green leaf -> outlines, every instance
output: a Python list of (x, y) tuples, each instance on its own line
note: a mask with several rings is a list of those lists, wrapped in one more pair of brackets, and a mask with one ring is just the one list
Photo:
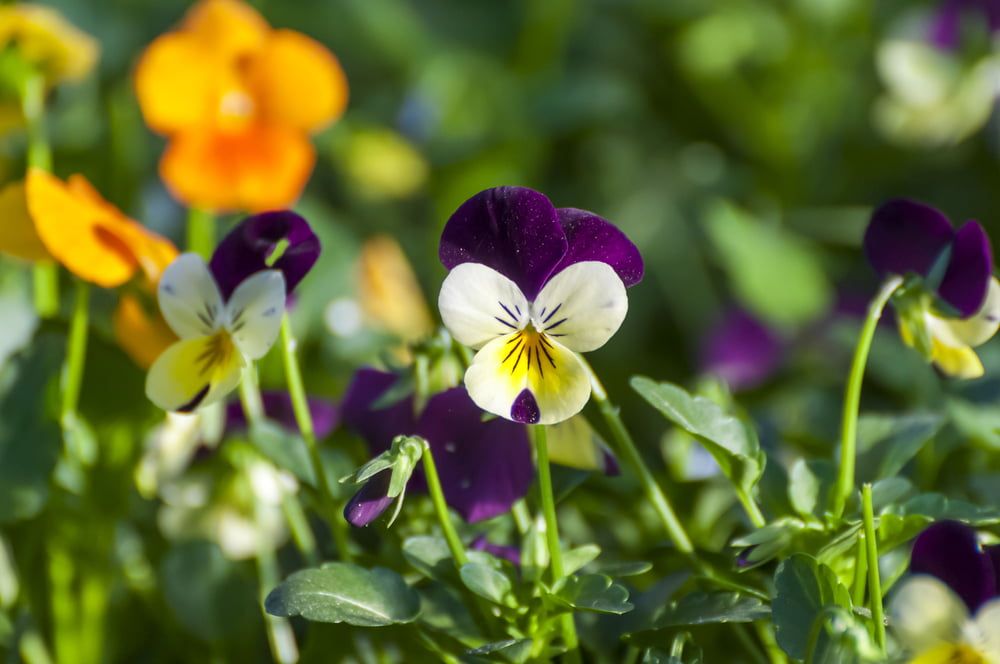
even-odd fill
[(345, 622), (354, 626), (375, 627), (411, 622), (418, 617), (420, 609), (420, 597), (404, 580), (400, 575), (388, 569), (377, 567), (370, 570), (348, 563), (329, 563), (321, 568), (302, 570), (293, 574), (267, 596), (264, 606), (269, 614), (286, 617), (300, 615), (308, 620), (331, 623)]
[(710, 238), (720, 256), (722, 265), (729, 275), (731, 287), (739, 300), (749, 309), (767, 322), (780, 327), (795, 327), (813, 320), (827, 311), (832, 298), (832, 289), (818, 257), (810, 245), (776, 225), (762, 223), (744, 211), (726, 202), (718, 202), (709, 209), (706, 227)]
[(669, 383), (658, 383), (646, 377), (636, 376), (631, 379), (632, 388), (669, 420), (701, 441), (716, 460), (725, 475), (740, 489), (749, 492), (760, 478), (764, 470), (765, 456), (752, 429), (735, 417), (727, 414), (715, 402), (703, 397), (693, 396), (679, 386)]
[(206, 642), (218, 642), (262, 629), (259, 620), (259, 601), (254, 580), (243, 572), (239, 565), (226, 558), (216, 544), (204, 541), (191, 541), (172, 548), (165, 557), (160, 568), (161, 586), (166, 600), (178, 622), (188, 631)]
[(771, 614), (771, 609), (758, 598), (745, 596), (734, 592), (694, 592), (680, 599), (655, 622), (655, 628), (722, 623), (746, 623), (769, 618)]
[(249, 438), (259, 452), (279, 467), (291, 473), (303, 482), (311, 486), (316, 486), (316, 477), (305, 441), (301, 437), (286, 430), (273, 422), (265, 420), (256, 424), (250, 429)]
[(831, 490), (835, 482), (836, 472), (832, 463), (823, 459), (799, 459), (793, 465), (789, 474), (788, 497), (793, 509), (803, 517), (821, 516), (825, 510)]
[(414, 536), (408, 538), (403, 542), (402, 549), (403, 555), (410, 564), (423, 574), (429, 578), (440, 580), (447, 577), (449, 570), (454, 568), (447, 542), (442, 537), (430, 536)]
[(48, 499), (50, 478), (57, 462), (62, 444), (61, 430), (55, 420), (46, 416), (46, 398), (48, 389), (58, 374), (63, 355), (63, 336), (45, 333), (37, 336), (29, 349), (4, 365), (0, 375), (0, 524), (31, 518), (40, 512)]
[(419, 619), (421, 624), (444, 633), (468, 645), (475, 645), (482, 642), (482, 635), (460, 593), (457, 589), (439, 582), (432, 582), (419, 589), (421, 608)]
[[(532, 642), (530, 639), (509, 639), (501, 641), (489, 643), (473, 650), (468, 651), (467, 654), (472, 656), (489, 655), (499, 656), (504, 661), (520, 664), (530, 659)], [(494, 657), (490, 657), (490, 661), (496, 661)]]
[(1000, 450), (1000, 415), (994, 403), (978, 404), (953, 398), (947, 401), (947, 411), (951, 421), (963, 436), (980, 446), (993, 451)]
[(975, 526), (981, 526), (994, 525), (1000, 523), (1000, 509), (993, 507), (983, 507), (964, 501), (950, 498), (938, 493), (924, 493), (912, 498), (897, 509), (891, 510), (905, 516), (912, 516), (917, 515), (927, 517), (935, 521), (942, 520), (956, 520), (965, 522)]
[(630, 611), (635, 607), (628, 601), (629, 595), (628, 590), (623, 586), (614, 582), (610, 577), (598, 574), (586, 574), (568, 577), (557, 583), (549, 597), (559, 604), (586, 611), (619, 615)]
[(857, 463), (861, 480), (872, 481), (897, 476), (904, 467), (941, 428), (944, 421), (941, 416), (928, 413), (918, 413), (900, 416), (870, 415), (861, 416), (858, 423), (858, 438), (859, 454)]
[(467, 588), (474, 593), (496, 604), (510, 604), (511, 599), (512, 581), (502, 572), (485, 563), (469, 562), (462, 566), (460, 570), (461, 579)]
[(598, 573), (615, 578), (634, 576), (638, 576), (646, 573), (653, 569), (653, 564), (648, 561), (598, 561), (594, 566), (594, 570)]
[(857, 664), (880, 661), (884, 659), (879, 649), (873, 641), (865, 624), (849, 611), (839, 607), (829, 609), (818, 615), (812, 627), (813, 636), (812, 645), (805, 660), (813, 664)]
[(544, 531), (544, 519), (540, 516), (532, 523), (522, 538), (521, 547), (521, 573), (524, 580), (532, 583), (541, 579), (550, 562), (548, 549)]
[(567, 576), (571, 575), (593, 561), (600, 555), (601, 551), (600, 547), (595, 544), (588, 544), (563, 552), (564, 572)]
[(841, 607), (850, 611), (851, 602), (849, 593), (829, 567), (821, 564), (809, 555), (798, 553), (780, 563), (774, 578), (775, 594), (772, 606), (772, 614), (777, 642), (788, 655), (796, 659), (804, 659), (807, 653), (810, 634), (817, 617), (830, 607)]

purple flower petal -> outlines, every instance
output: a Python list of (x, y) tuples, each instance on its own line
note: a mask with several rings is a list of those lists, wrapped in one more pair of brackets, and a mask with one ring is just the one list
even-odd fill
[(884, 204), (875, 210), (864, 237), (864, 250), (869, 261), (881, 277), (890, 274), (905, 275), (910, 272), (926, 276), (940, 255), (952, 242), (954, 232), (948, 219), (939, 211), (932, 207), (907, 199), (895, 199)]
[(478, 551), (484, 551), (498, 558), (506, 559), (514, 565), (520, 568), (521, 560), (521, 556), (520, 549), (516, 547), (507, 545), (499, 545), (489, 542), (485, 535), (479, 535), (473, 540), (469, 546), (470, 549)]
[(383, 471), (370, 478), (362, 487), (348, 502), (344, 510), (344, 517), (352, 525), (356, 527), (365, 527), (382, 515), (395, 500), (387, 495), (391, 477), (391, 471)]
[(983, 551), (979, 544), (976, 531), (967, 525), (954, 521), (940, 521), (926, 528), (915, 540), (911, 556), (910, 569), (912, 573), (929, 574), (946, 583), (968, 606), (970, 613), (974, 613), (985, 602), (997, 595), (997, 580), (991, 557)]
[(783, 358), (783, 345), (778, 336), (763, 324), (744, 310), (734, 308), (726, 313), (720, 323), (711, 330), (703, 347), (701, 366), (703, 372), (712, 374), (726, 381), (732, 390), (739, 391), (755, 387), (766, 381), (779, 367)]
[(996, 593), (1000, 596), (1000, 545), (993, 545), (985, 548), (986, 553), (990, 558), (991, 562), (997, 582)]
[(981, 225), (976, 221), (969, 221), (959, 229), (952, 244), (952, 251), (947, 269), (938, 290), (939, 295), (956, 309), (963, 318), (973, 315), (981, 308), (987, 295), (993, 267), (990, 241)]
[(291, 293), (314, 265), (320, 255), (320, 242), (304, 218), (291, 211), (282, 210), (263, 213), (249, 217), (236, 226), (218, 245), (210, 262), (210, 269), (218, 284), (224, 299), (228, 298), (239, 284), (250, 275), (268, 268), (267, 260), (281, 240), (287, 240), (288, 246), (271, 268), (280, 270), (284, 275), (287, 293)]
[(938, 48), (945, 50), (956, 50), (960, 45), (961, 30), (964, 16), (970, 13), (975, 13), (975, 19), (985, 19), (990, 31), (997, 31), (1000, 27), (1000, 4), (995, 0), (944, 0), (934, 15), (928, 30), (928, 38), (931, 44)]
[(448, 221), (442, 233), (439, 251), (440, 260), (449, 270), (460, 264), (468, 262), (481, 263), (500, 272), (515, 282), (529, 300), (533, 300), (567, 251), (568, 244), (555, 209), (547, 197), (531, 189), (520, 187), (497, 187), (480, 192), (461, 205)]
[(644, 272), (643, 260), (637, 248), (622, 231), (606, 220), (590, 212), (573, 208), (559, 208), (557, 212), (568, 242), (568, 251), (552, 274), (554, 274), (573, 264), (584, 261), (599, 261), (611, 265), (627, 288), (640, 282)]
[(530, 390), (524, 389), (519, 393), (511, 407), (511, 419), (517, 422), (525, 424), (533, 424), (538, 422), (540, 418), (540, 409), (534, 396)]
[(341, 404), (341, 416), (345, 425), (366, 440), (373, 455), (387, 450), (396, 436), (416, 433), (416, 419), (413, 412), (413, 400), (409, 397), (383, 408), (374, 408), (378, 399), (394, 385), (399, 378), (397, 375), (369, 368), (364, 368), (357, 371), (347, 389)]
[[(289, 393), (282, 391), (266, 391), (261, 394), (265, 416), (290, 431), (298, 432), (298, 425)], [(339, 422), (339, 415), (336, 405), (324, 399), (309, 397), (308, 402), (315, 434), (318, 439), (325, 438), (334, 430)], [(242, 430), (248, 426), (242, 406), (237, 400), (228, 404), (226, 410), (226, 431)]]
[(483, 421), (483, 413), (470, 398), (464, 387), (456, 387), (436, 395), (430, 399), (418, 423), (417, 433), (427, 439), (432, 450), (447, 501), (468, 523), (484, 520), (507, 512), (515, 502), (526, 494), (533, 480), (534, 470), (527, 431), (524, 426), (499, 418)]

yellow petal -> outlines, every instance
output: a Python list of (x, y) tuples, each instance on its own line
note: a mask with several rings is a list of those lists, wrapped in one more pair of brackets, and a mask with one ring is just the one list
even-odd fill
[(239, 383), (244, 362), (242, 357), (236, 350), (226, 332), (215, 335), (182, 340), (172, 345), (156, 359), (147, 375), (146, 394), (153, 403), (164, 410), (186, 412), (208, 405), (220, 399), (233, 390)]
[(50, 255), (39, 237), (28, 211), (24, 182), (13, 182), (0, 189), (0, 252), (29, 261), (38, 261), (50, 259)]
[(953, 644), (943, 643), (922, 652), (911, 660), (909, 664), (988, 664), (988, 660), (971, 646), (964, 644)]
[(361, 250), (358, 267), (359, 300), (365, 314), (375, 326), (384, 329), (404, 341), (417, 341), (433, 332), (433, 324), (425, 298), (412, 268), (397, 241), (389, 235), (377, 235), (366, 241)]
[(177, 341), (177, 336), (173, 333), (153, 306), (148, 311), (137, 296), (127, 294), (122, 296), (112, 318), (113, 329), (117, 342), (130, 358), (143, 369), (148, 369), (159, 356), (171, 345)]
[(348, 88), (346, 77), (337, 59), (323, 45), (300, 33), (289, 30), (276, 30), (270, 34), (259, 52), (249, 61), (246, 76), (247, 85), (252, 91), (264, 122), (292, 127), (307, 131), (315, 131), (339, 117), (347, 106)]
[(554, 463), (577, 469), (607, 471), (611, 454), (606, 450), (595, 432), (583, 415), (577, 415), (565, 421), (551, 426), (548, 431), (548, 447), (550, 460)]
[(311, 144), (301, 132), (275, 127), (267, 127), (256, 125), (238, 133), (222, 132), (209, 128), (182, 132), (171, 141), (160, 163), (161, 176), (174, 196), (187, 205), (216, 211), (231, 210), (263, 211), (291, 206), (300, 195), (313, 168), (315, 153)]
[(973, 349), (967, 346), (945, 346), (938, 338), (932, 338), (932, 358), (935, 365), (944, 373), (954, 378), (971, 379), (981, 377), (984, 373), (984, 368), (979, 358)]
[(186, 16), (181, 30), (196, 37), (216, 52), (231, 58), (238, 58), (259, 48), (271, 30), (267, 23), (256, 10), (246, 3), (239, 0), (203, 0), (193, 6)]
[(15, 47), (22, 57), (41, 71), (50, 85), (66, 80), (78, 80), (87, 75), (96, 63), (99, 49), (96, 40), (67, 22), (62, 15), (52, 9), (38, 5), (18, 3), (0, 6), (0, 48)]

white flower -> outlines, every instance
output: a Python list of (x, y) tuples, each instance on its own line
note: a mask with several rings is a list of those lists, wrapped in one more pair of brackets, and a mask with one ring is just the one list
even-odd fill
[(262, 270), (245, 279), (234, 291), (228, 301), (224, 302), (216, 282), (202, 258), (195, 254), (187, 253), (180, 256), (166, 268), (159, 283), (158, 296), (161, 311), (166, 322), (180, 339), (156, 359), (147, 376), (146, 392), (151, 401), (164, 410), (186, 412), (217, 401), (237, 387), (246, 363), (262, 357), (270, 350), (278, 335), (286, 298), (284, 277), (279, 270)]

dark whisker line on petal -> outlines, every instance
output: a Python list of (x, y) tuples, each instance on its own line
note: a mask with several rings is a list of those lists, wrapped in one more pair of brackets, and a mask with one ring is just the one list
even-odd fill
[(515, 304), (514, 307), (518, 314), (520, 316), (522, 313), (518, 305)]
[(540, 348), (544, 353), (552, 367), (552, 368), (556, 368), (556, 364), (553, 358), (547, 349), (546, 349), (544, 345)]
[(501, 302), (498, 301), (499, 306), (510, 316), (511, 320), (516, 323), (518, 319), (508, 307)]
[(523, 332), (524, 331), (520, 331), (505, 343), (508, 345), (522, 338)]
[(520, 350), (515, 360), (515, 362), (511, 370), (512, 376), (516, 370), (518, 366), (524, 350), (524, 346), (521, 346)]
[(554, 323), (550, 326), (546, 327), (545, 330), (547, 332), (550, 330), (554, 329), (560, 325), (568, 320), (568, 317), (561, 319), (555, 323)]
[(517, 327), (509, 322), (499, 317), (495, 316), (494, 315), (495, 320), (506, 326), (511, 329), (516, 330), (517, 330)]
[(536, 348), (536, 361), (538, 368), (540, 378), (544, 379), (544, 371), (541, 358), (544, 347), (540, 346)]
[(185, 413), (193, 411), (205, 398), (210, 388), (210, 384), (206, 384), (190, 401), (178, 407), (177, 412)]
[[(548, 316), (543, 319), (543, 324), (546, 324), (560, 309), (563, 303), (561, 303), (555, 307), (548, 315)], [(544, 316), (544, 308), (542, 314)]]
[(501, 364), (505, 364), (507, 361), (513, 354), (521, 345), (521, 341), (519, 340), (517, 345), (515, 345), (505, 357), (501, 363)]

